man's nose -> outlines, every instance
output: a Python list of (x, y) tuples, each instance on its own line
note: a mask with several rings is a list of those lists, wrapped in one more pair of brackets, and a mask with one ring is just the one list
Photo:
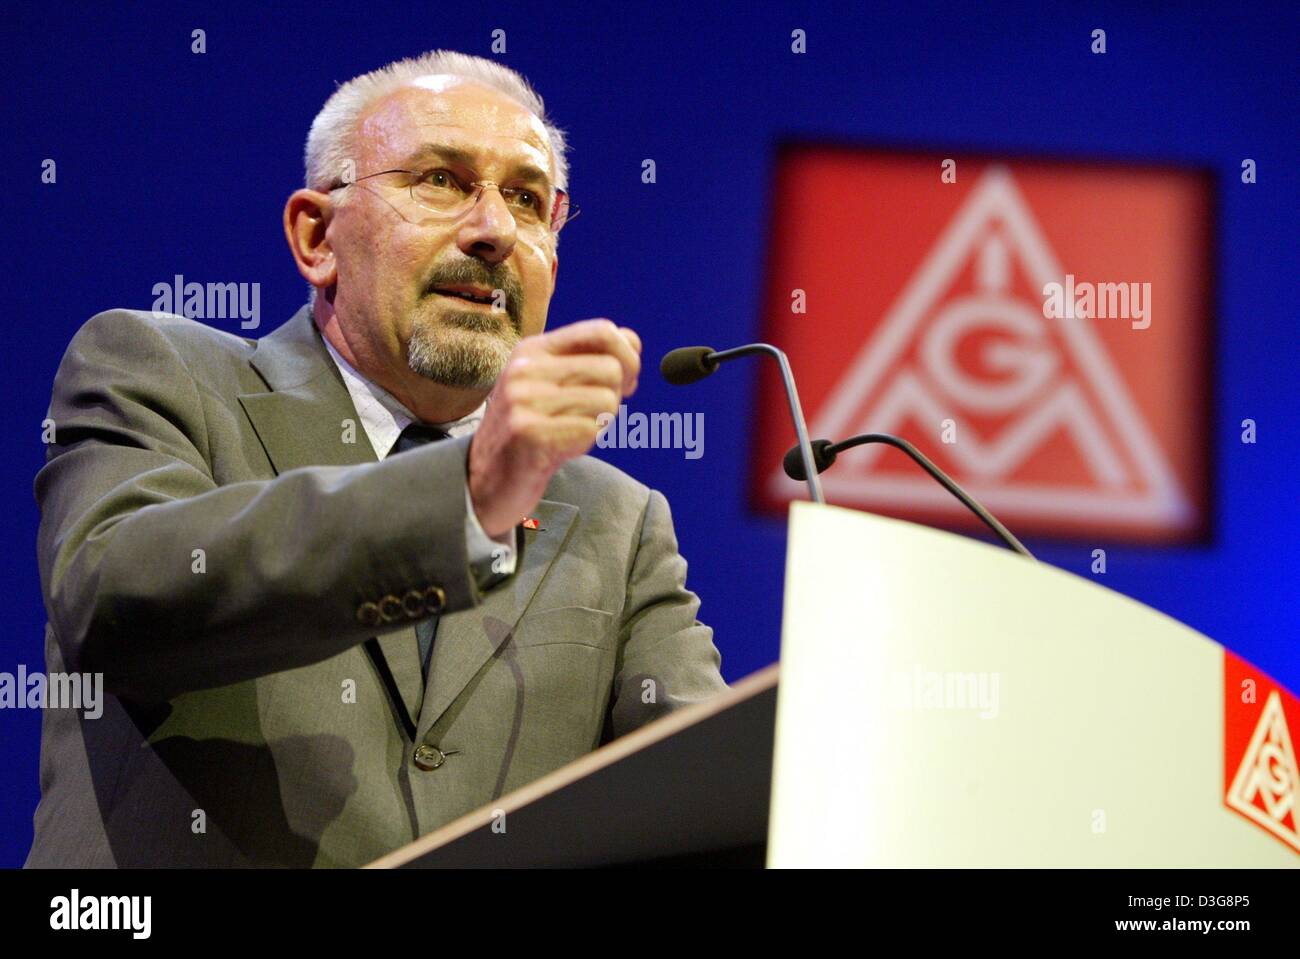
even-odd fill
[(500, 262), (509, 257), (515, 245), (517, 232), (515, 219), (499, 190), (491, 186), (483, 187), (471, 210), (462, 217), (457, 230), (457, 243), (462, 252), (492, 263)]

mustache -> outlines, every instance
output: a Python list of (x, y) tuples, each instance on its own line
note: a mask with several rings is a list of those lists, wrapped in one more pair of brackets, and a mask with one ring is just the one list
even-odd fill
[(430, 295), (438, 288), (461, 284), (475, 284), (502, 291), (505, 297), (505, 310), (517, 332), (521, 329), (521, 316), (523, 305), (523, 292), (521, 284), (503, 264), (490, 265), (481, 260), (468, 257), (434, 267), (424, 287), (425, 296)]

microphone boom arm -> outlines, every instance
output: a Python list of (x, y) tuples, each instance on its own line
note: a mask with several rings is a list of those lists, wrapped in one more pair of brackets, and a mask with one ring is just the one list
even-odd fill
[(787, 357), (783, 351), (766, 343), (754, 343), (726, 350), (710, 352), (704, 359), (704, 364), (714, 364), (736, 357), (757, 354), (766, 354), (777, 360), (784, 383), (788, 401), (807, 478), (807, 483), (812, 501), (821, 504), (825, 503), (818, 472), (815, 468), (806, 424), (794, 383), (793, 375)]
[(857, 446), (872, 443), (880, 443), (892, 446), (907, 454), (983, 522), (1011, 549), (1029, 558), (1034, 558), (1030, 552), (1001, 522), (970, 496), (940, 468), (908, 441), (892, 434), (871, 433), (855, 436), (827, 447), (825, 452), (833, 458), (838, 453)]

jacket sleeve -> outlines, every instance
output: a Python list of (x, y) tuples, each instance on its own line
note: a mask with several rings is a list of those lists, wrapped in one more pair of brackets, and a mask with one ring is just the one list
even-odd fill
[[(187, 691), (220, 686), (324, 660), (374, 635), (432, 614), (441, 592), (448, 613), (481, 601), (467, 560), (465, 472), (468, 438), (435, 444), (375, 464), (292, 469), (273, 479), (218, 485), (213, 479), (201, 390), (171, 339), (153, 323), (125, 311), (93, 317), (74, 337), (57, 372), (49, 415), (56, 435), (34, 485), (41, 516), (38, 551), (44, 600), (66, 664), (70, 670), (102, 673), (107, 691), (140, 702), (163, 702)], [(368, 623), (384, 596), (407, 600), (403, 610), (386, 603), (387, 619)]]
[(728, 688), (719, 670), (721, 657), (712, 640), (712, 630), (698, 621), (699, 598), (685, 586), (687, 565), (678, 548), (667, 501), (658, 491), (650, 490), (628, 583), (606, 739), (621, 736), (673, 710), (711, 697)]

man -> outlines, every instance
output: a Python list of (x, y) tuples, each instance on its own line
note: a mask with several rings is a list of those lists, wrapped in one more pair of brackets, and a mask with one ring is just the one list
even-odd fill
[(307, 186), (288, 198), (283, 226), (299, 271), (314, 289), (311, 306), (256, 343), (177, 317), (116, 310), (93, 317), (74, 337), (57, 375), (50, 412), (57, 438), (37, 479), (48, 671), (102, 673), (107, 696), (102, 718), (50, 709), (44, 717), (40, 800), (28, 866), (264, 865), (353, 867), (369, 861), (675, 708), (725, 689), (710, 630), (699, 623), (664, 497), (588, 456), (601, 417), (637, 388), (640, 339), (606, 320), (588, 320), (543, 334), (557, 269), (556, 236), (568, 213), (564, 139), (522, 77), (487, 60), (439, 51), (362, 76), (337, 89), (313, 124), (307, 147)]

